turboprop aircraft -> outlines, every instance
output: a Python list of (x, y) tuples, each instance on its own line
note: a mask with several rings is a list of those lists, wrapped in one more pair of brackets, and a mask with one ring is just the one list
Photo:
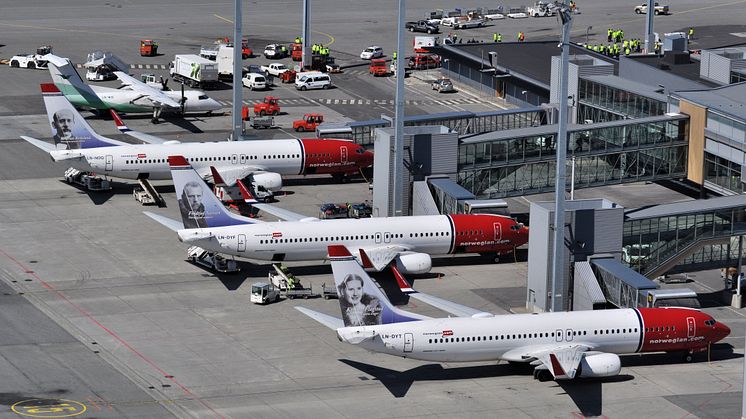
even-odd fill
[[(659, 352), (679, 352), (690, 362), (694, 353), (701, 352), (730, 334), (730, 329), (707, 314), (698, 310), (685, 308), (646, 308), (494, 315), (431, 296), (424, 295), (419, 299), (458, 317), (431, 318), (402, 310), (393, 306), (376, 282), (364, 270), (344, 245), (330, 245), (328, 249), (342, 314), (342, 320), (300, 306), (296, 309), (335, 331), (340, 341), (360, 346), (368, 350), (406, 358), (438, 362), (478, 362), (499, 360), (529, 363), (535, 367), (534, 377), (540, 380), (566, 380), (582, 377), (606, 377), (618, 375), (621, 369), (619, 354)], [(399, 275), (398, 279), (402, 289), (410, 288)]]

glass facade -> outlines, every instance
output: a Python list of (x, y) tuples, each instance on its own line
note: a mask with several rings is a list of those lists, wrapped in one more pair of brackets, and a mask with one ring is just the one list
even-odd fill
[[(664, 115), (668, 107), (666, 102), (633, 93), (610, 86), (581, 78), (578, 87), (578, 104), (586, 106), (579, 107), (579, 119), (590, 119), (596, 122), (600, 122), (612, 120), (606, 113), (615, 114), (622, 118), (639, 118)], [(589, 111), (588, 107), (602, 110), (606, 112), (598, 115), (601, 119), (592, 119), (597, 115)]]
[(706, 129), (709, 131), (738, 142), (743, 143), (746, 141), (746, 125), (733, 119), (718, 114), (708, 110), (707, 115), (707, 120)]
[(704, 180), (734, 193), (741, 193), (746, 192), (741, 176), (741, 171), (742, 167), (740, 163), (736, 163), (724, 158), (705, 152), (705, 163)]
[[(572, 164), (574, 158), (576, 187), (586, 187), (617, 183), (678, 177), (685, 176), (688, 141), (688, 121), (685, 117), (677, 118), (664, 117), (660, 120), (603, 127), (571, 130), (568, 134), (568, 164)], [(458, 165), (459, 171), (459, 184), (480, 198), (498, 198), (554, 190), (556, 150), (555, 140), (556, 126), (548, 126), (542, 134), (459, 145)]]
[(746, 81), (746, 74), (745, 74), (741, 72), (731, 72), (730, 80), (730, 84), (739, 83), (745, 81)]
[[(623, 229), (622, 261), (633, 269), (644, 275), (655, 273), (655, 269), (693, 247), (703, 240), (738, 236), (746, 233), (746, 209), (742, 207), (702, 211), (701, 212), (642, 219), (625, 220)], [(688, 257), (689, 263), (702, 262), (701, 258), (708, 254), (727, 258), (727, 252), (723, 253), (716, 245), (709, 245)]]

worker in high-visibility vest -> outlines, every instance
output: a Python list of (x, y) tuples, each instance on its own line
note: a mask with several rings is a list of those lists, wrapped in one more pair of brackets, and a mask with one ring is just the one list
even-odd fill
[(497, 42), (502, 42), (502, 37), (503, 37), (501, 33), (498, 33), (497, 36)]
[(523, 42), (525, 38), (525, 34), (521, 31), (519, 31), (517, 35), (517, 38), (519, 42)]
[(395, 51), (394, 50), (392, 54), (393, 60), (396, 60), (397, 58), (397, 52)]
[(688, 31), (688, 40), (692, 40), (694, 37), (694, 28), (692, 27), (690, 27)]
[(497, 33), (493, 33), (493, 42), (497, 42), (498, 37)]
[(613, 31), (611, 28), (608, 28), (607, 31), (607, 42), (611, 42), (612, 41), (612, 37)]
[(297, 44), (301, 43), (301, 39), (300, 37), (296, 37), (295, 39), (295, 43)]

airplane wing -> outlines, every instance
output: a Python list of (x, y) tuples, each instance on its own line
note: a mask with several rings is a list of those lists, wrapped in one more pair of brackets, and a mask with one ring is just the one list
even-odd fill
[(152, 87), (141, 81), (136, 79), (121, 71), (115, 71), (114, 73), (122, 83), (123, 85), (128, 87), (141, 93), (156, 106), (159, 106), (171, 108), (180, 108), (180, 103), (166, 95), (161, 91)]
[(177, 232), (185, 228), (182, 222), (147, 211), (143, 211), (144, 214), (173, 231)]
[(485, 312), (463, 305), (437, 297), (419, 292), (414, 290), (409, 283), (398, 270), (395, 265), (391, 265), (391, 269), (402, 292), (413, 298), (442, 310), (458, 317), (471, 317), (480, 318), (493, 317), (493, 314)]
[(57, 149), (55, 145), (27, 136), (21, 136), (21, 138), (38, 148), (50, 154), (50, 155), (55, 162), (77, 160), (85, 160), (85, 156), (76, 150)]
[(296, 306), (295, 308), (299, 311), (327, 327), (333, 330), (344, 327), (344, 323), (341, 319), (318, 312), (302, 307)]
[(532, 365), (542, 364), (551, 372), (555, 379), (573, 379), (582, 360), (585, 353), (592, 349), (591, 347), (582, 343), (571, 343), (573, 344), (555, 345), (540, 345), (517, 348), (506, 352), (501, 358), (505, 360), (522, 362), (533, 360)]
[[(301, 221), (305, 222), (310, 221), (319, 221), (318, 217), (311, 217), (271, 205), (267, 204), (259, 204), (246, 187), (239, 177), (236, 182), (239, 186), (241, 192), (245, 202), (250, 203), (255, 208), (261, 211), (263, 211), (275, 216), (285, 221)], [(223, 173), (221, 170), (221, 176)]]
[(159, 137), (137, 131), (130, 130), (116, 112), (116, 111), (110, 108), (110, 113), (112, 116), (118, 130), (121, 132), (139, 140), (145, 143), (152, 144), (178, 144), (181, 142), (177, 140), (169, 140)]

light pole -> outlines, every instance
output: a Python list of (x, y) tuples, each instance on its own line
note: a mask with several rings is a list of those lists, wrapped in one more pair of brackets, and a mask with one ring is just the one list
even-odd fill
[[(556, 146), (557, 159), (556, 164), (556, 174), (554, 232), (551, 295), (551, 311), (555, 312), (563, 309), (562, 295), (557, 295), (564, 290), (565, 252), (564, 246), (566, 173), (566, 153), (567, 149), (568, 85), (569, 49), (570, 33), (572, 22), (572, 12), (567, 4), (555, 2), (556, 7), (563, 26), (561, 48), (560, 94), (558, 132)], [(562, 289), (558, 291), (557, 286), (562, 284)]]

